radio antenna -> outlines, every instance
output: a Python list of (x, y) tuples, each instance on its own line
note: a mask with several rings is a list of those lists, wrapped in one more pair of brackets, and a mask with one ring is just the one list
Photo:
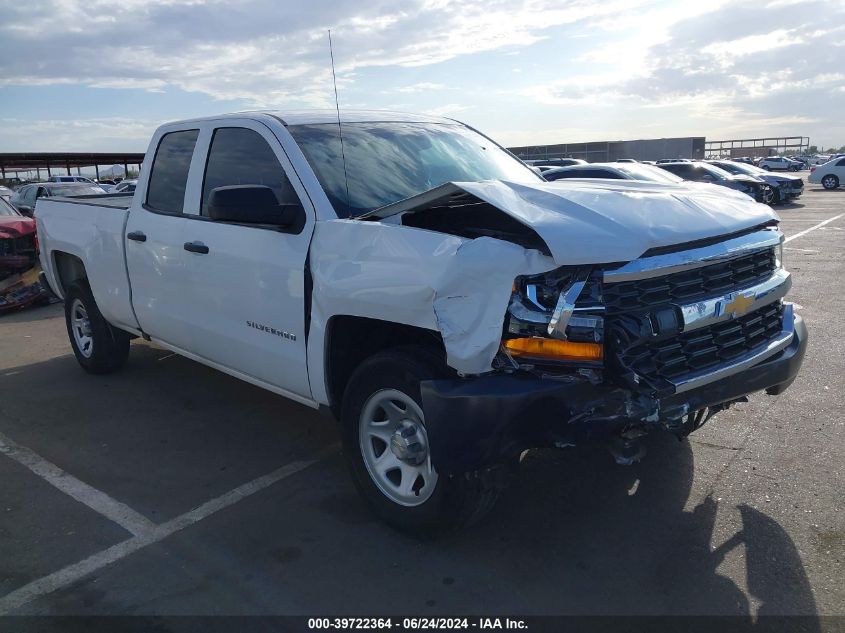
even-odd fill
[(334, 61), (333, 50), (331, 35), (331, 30), (328, 28), (328, 34), (332, 72), (338, 127), (344, 173), (346, 192), (346, 197), (347, 211), (351, 216), (351, 209), (349, 191), (348, 175), (346, 165), (344, 144), (343, 140), (341, 118), (340, 113)]

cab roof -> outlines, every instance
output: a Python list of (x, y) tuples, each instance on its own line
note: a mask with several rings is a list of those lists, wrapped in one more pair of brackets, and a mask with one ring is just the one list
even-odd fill
[[(286, 125), (317, 124), (326, 124), (337, 123), (338, 117), (337, 111), (333, 109), (315, 110), (264, 110), (246, 111), (175, 121), (169, 124), (181, 124), (220, 119), (249, 117), (251, 115), (261, 115), (272, 116)], [(342, 123), (399, 122), (454, 124), (455, 120), (438, 116), (390, 111), (372, 110), (340, 110), (340, 119)]]

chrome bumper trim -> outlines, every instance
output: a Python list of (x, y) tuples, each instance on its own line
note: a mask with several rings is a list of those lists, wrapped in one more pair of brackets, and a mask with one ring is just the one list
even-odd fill
[(676, 394), (683, 393), (734, 375), (765, 360), (786, 348), (792, 341), (795, 332), (793, 306), (788, 303), (784, 305), (782, 330), (778, 337), (769, 342), (765, 347), (751, 351), (737, 359), (729, 365), (721, 367), (715, 370), (708, 370), (687, 374), (683, 379), (673, 383)]
[[(679, 306), (683, 319), (684, 331), (689, 331), (727, 321), (742, 314), (750, 313), (783, 298), (792, 286), (790, 273), (783, 269), (779, 269), (767, 280), (756, 285), (735, 291), (722, 296), (708, 299), (691, 304)], [(736, 309), (732, 309), (732, 304), (736, 305)]]
[(632, 261), (614, 270), (606, 270), (603, 274), (603, 282), (610, 283), (646, 279), (706, 266), (735, 258), (757, 250), (774, 247), (782, 243), (784, 236), (779, 230), (764, 229), (715, 244), (668, 254), (642, 258)]

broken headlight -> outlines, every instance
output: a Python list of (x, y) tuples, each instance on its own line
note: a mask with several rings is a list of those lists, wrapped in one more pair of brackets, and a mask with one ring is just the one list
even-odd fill
[(515, 281), (509, 309), (503, 346), (511, 356), (547, 360), (587, 361), (592, 362), (600, 361), (603, 353), (604, 331), (604, 321), (602, 313), (600, 271), (579, 267), (564, 267), (539, 275), (518, 277)]

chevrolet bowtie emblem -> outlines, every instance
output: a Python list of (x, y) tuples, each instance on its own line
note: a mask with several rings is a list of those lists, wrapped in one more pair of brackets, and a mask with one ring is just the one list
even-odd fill
[(746, 313), (755, 300), (755, 296), (754, 293), (742, 294), (737, 293), (732, 300), (726, 303), (723, 303), (723, 313), (731, 313), (733, 317), (737, 317)]

